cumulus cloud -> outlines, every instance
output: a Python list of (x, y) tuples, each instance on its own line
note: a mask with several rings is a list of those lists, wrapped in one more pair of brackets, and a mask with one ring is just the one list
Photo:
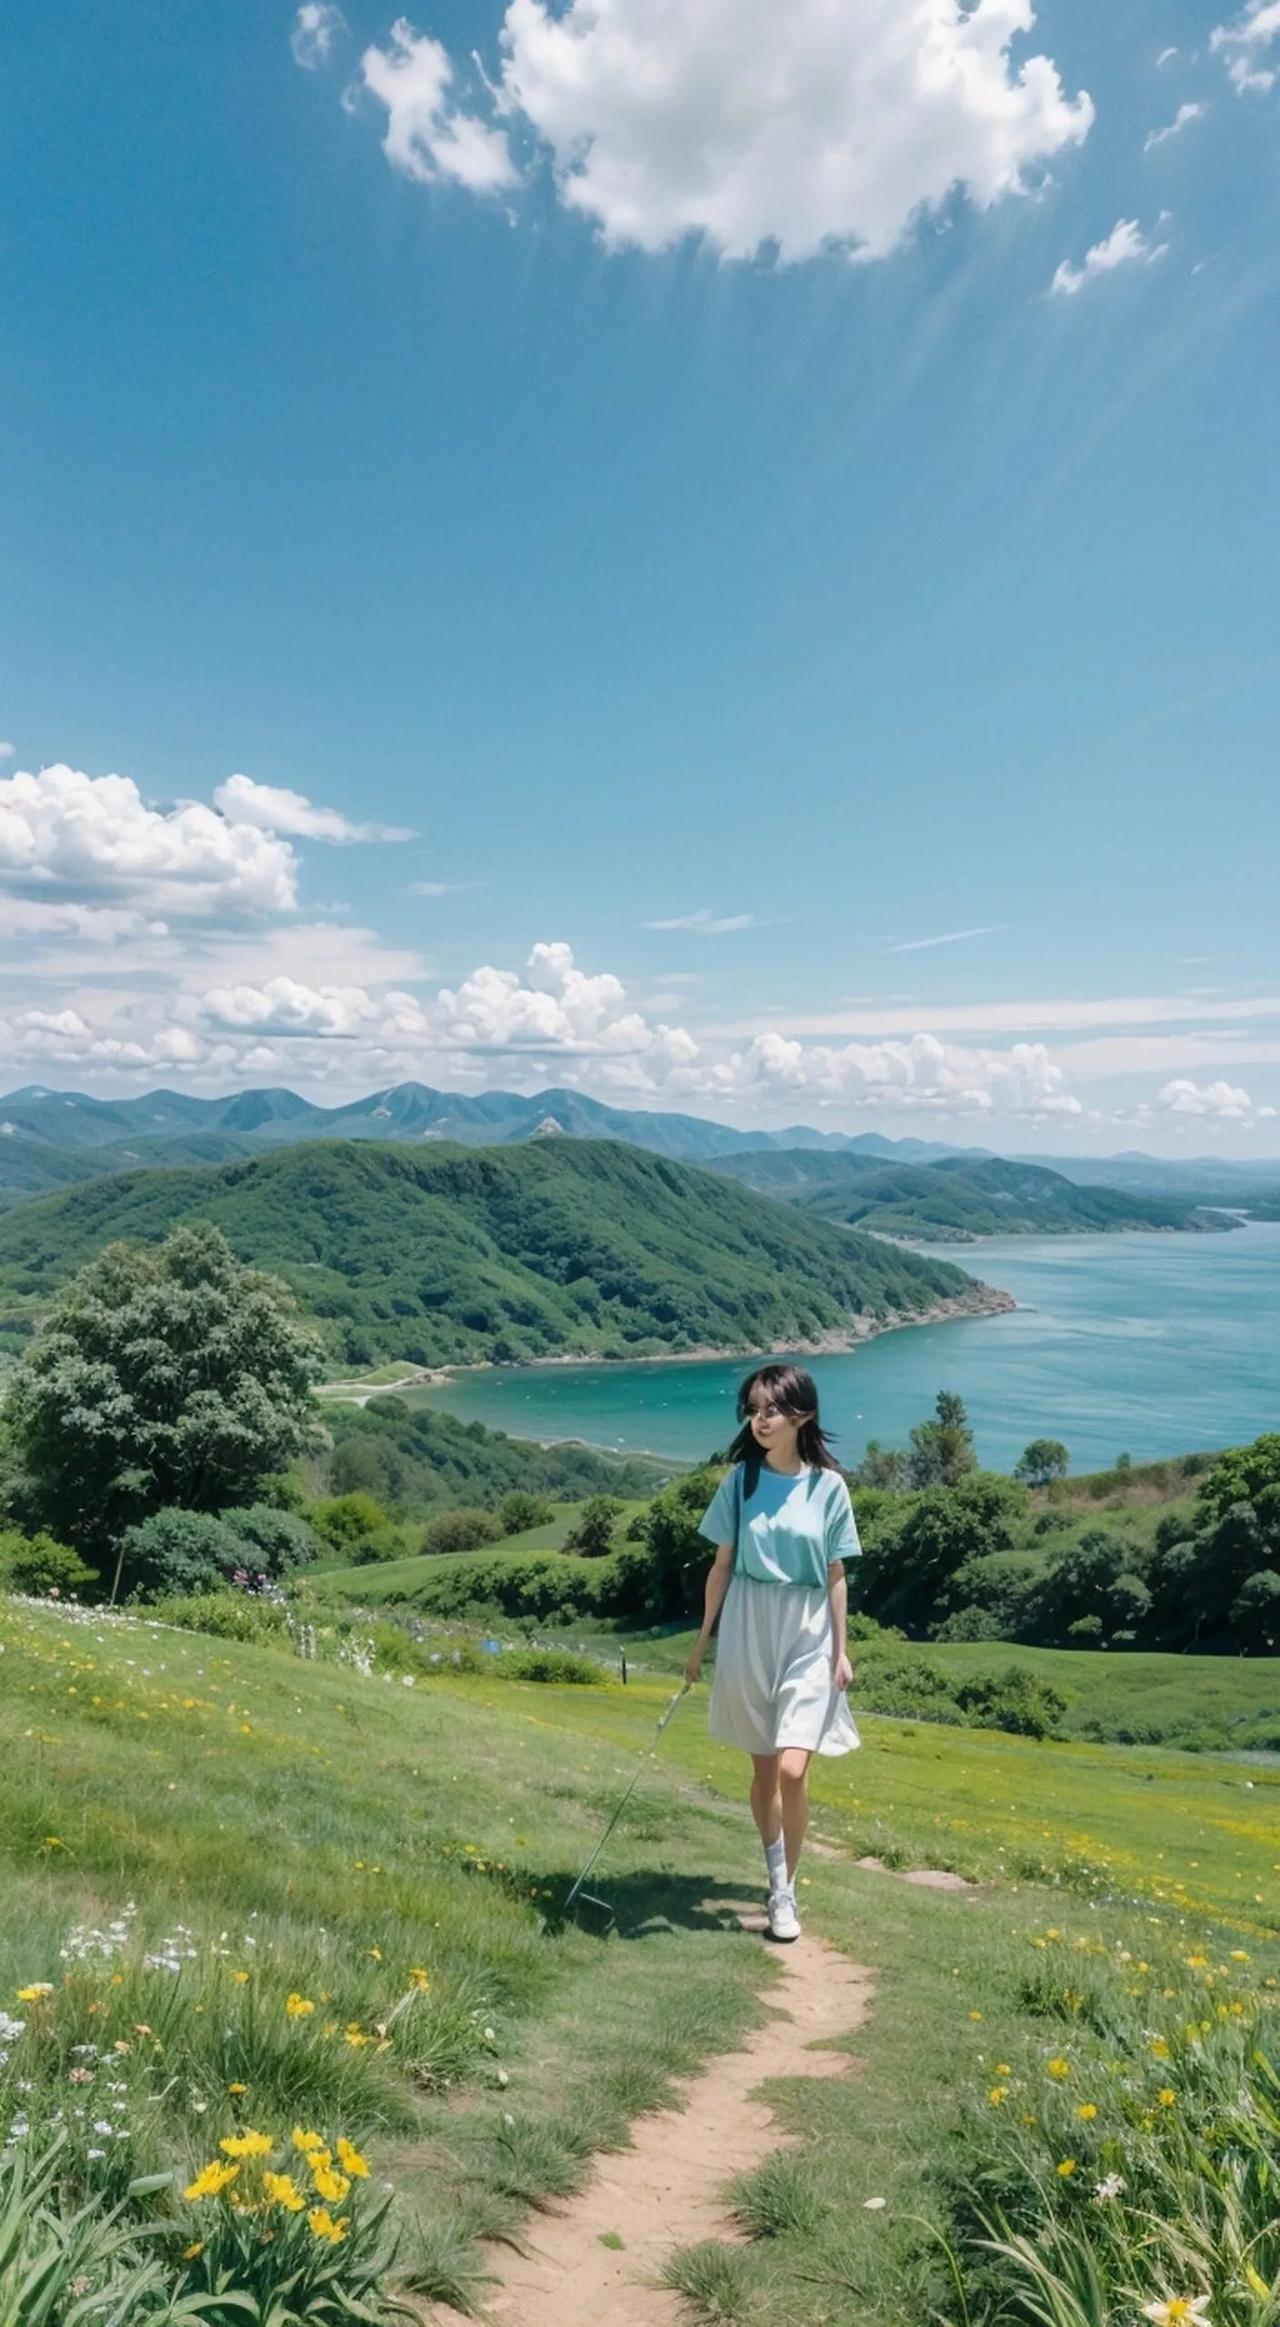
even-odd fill
[(416, 836), (405, 828), (353, 823), (338, 811), (315, 806), (305, 796), (287, 788), (261, 784), (245, 774), (232, 774), (213, 794), (214, 805), (231, 824), (342, 845), (374, 841), (404, 841)]
[(1052, 293), (1073, 296), (1092, 280), (1123, 265), (1134, 263), (1150, 264), (1164, 255), (1169, 247), (1167, 243), (1153, 244), (1134, 220), (1121, 219), (1109, 235), (1088, 250), (1082, 265), (1078, 267), (1064, 260), (1056, 270), (1051, 286)]
[(1081, 1102), (1065, 1089), (1065, 1076), (1044, 1044), (1017, 1043), (1002, 1051), (946, 1045), (933, 1033), (922, 1032), (905, 1041), (811, 1047), (780, 1033), (757, 1036), (746, 1051), (715, 1065), (709, 1088), (738, 1097), (784, 1092), (822, 1107), (892, 1106), (964, 1114), (1002, 1114), (1035, 1118), (1082, 1114)]
[(1269, 92), (1280, 78), (1280, 65), (1277, 61), (1277, 47), (1280, 42), (1280, 0), (1249, 0), (1244, 12), (1231, 23), (1218, 26), (1211, 34), (1210, 48), (1223, 56), (1230, 80), (1239, 93), (1251, 90)]
[(344, 17), (337, 6), (326, 4), (326, 0), (304, 0), (295, 15), (290, 37), (291, 48), (295, 61), (305, 69), (314, 71), (322, 68), (327, 62), (337, 39), (346, 28)]
[(159, 1067), (181, 1070), (204, 1063), (203, 1049), (195, 1035), (180, 1025), (163, 1025), (144, 1035), (123, 1032), (114, 1027), (95, 1027), (77, 1009), (66, 1007), (55, 1011), (24, 1009), (0, 1017), (0, 1056), (14, 1061), (43, 1063), (70, 1068), (88, 1067), (151, 1071)]
[(1149, 152), (1174, 138), (1187, 126), (1205, 117), (1209, 106), (1200, 102), (1186, 102), (1179, 106), (1172, 120), (1164, 126), (1149, 133), (1144, 143), (1144, 151)]
[(286, 840), (254, 826), (233, 824), (210, 807), (190, 801), (163, 809), (148, 806), (132, 779), (113, 774), (98, 779), (59, 763), (34, 774), (21, 772), (0, 781), (0, 887), (21, 895), (97, 901), (127, 900), (159, 916), (269, 914), (295, 909), (297, 861)]
[(648, 930), (663, 932), (679, 931), (705, 935), (716, 935), (743, 931), (756, 926), (756, 915), (749, 913), (716, 917), (709, 909), (704, 908), (687, 915), (649, 920), (641, 925)]
[[(1094, 111), (1088, 94), (1069, 97), (1050, 58), (1039, 53), (1012, 60), (1011, 45), (1035, 24), (1031, 0), (980, 0), (963, 12), (954, 0), (733, 0), (575, 0), (555, 11), (541, 0), (510, 0), (501, 29), (502, 67), (493, 102), (496, 115), (551, 160), (560, 201), (595, 223), (605, 244), (657, 252), (693, 235), (724, 259), (748, 260), (767, 250), (787, 264), (831, 247), (868, 261), (886, 256), (958, 192), (983, 209), (1030, 186), (1055, 154), (1087, 137)], [(387, 49), (365, 52), (364, 82), (388, 107), (387, 155), (408, 174), (430, 178), (446, 172), (481, 190), (515, 181), (507, 138), (452, 102), (447, 53), (401, 19)]]
[(403, 17), (393, 25), (387, 47), (368, 46), (360, 63), (364, 86), (386, 109), (388, 119), (382, 147), (392, 165), (420, 183), (450, 178), (476, 193), (495, 191), (515, 183), (517, 174), (505, 135), (457, 103), (453, 95), (454, 67), (442, 44), (418, 33)]
[(1270, 1106), (1256, 1107), (1248, 1090), (1221, 1080), (1201, 1085), (1186, 1077), (1167, 1082), (1157, 1095), (1156, 1108), (1170, 1115), (1239, 1123), (1273, 1118), (1277, 1110)]

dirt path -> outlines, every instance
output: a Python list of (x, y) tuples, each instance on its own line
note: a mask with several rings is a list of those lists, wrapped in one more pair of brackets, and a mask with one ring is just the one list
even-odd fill
[[(522, 2254), (494, 2246), (485, 2257), (496, 2283), (484, 2306), (484, 2317), (504, 2327), (678, 2327), (688, 2314), (680, 2298), (652, 2283), (672, 2251), (699, 2240), (740, 2236), (725, 2208), (725, 2185), (788, 2141), (756, 2089), (772, 2077), (831, 2077), (849, 2070), (849, 2056), (830, 2045), (863, 2024), (871, 1991), (871, 1976), (816, 1937), (777, 1950), (783, 1975), (762, 1999), (770, 2017), (738, 2051), (713, 2060), (704, 2073), (677, 2085), (683, 2105), (636, 2121), (631, 2149), (599, 2159), (588, 2185), (559, 2211), (532, 2217)], [(443, 2327), (460, 2315), (437, 2305), (423, 2315)], [(744, 1928), (760, 1929), (761, 1917), (743, 1909)]]

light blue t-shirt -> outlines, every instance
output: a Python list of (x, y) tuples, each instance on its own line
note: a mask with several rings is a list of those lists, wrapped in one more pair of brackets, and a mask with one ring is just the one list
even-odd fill
[(775, 1472), (761, 1464), (754, 1493), (740, 1505), (745, 1488), (745, 1465), (737, 1464), (724, 1475), (698, 1529), (711, 1542), (736, 1544), (735, 1573), (756, 1581), (785, 1586), (826, 1587), (830, 1563), (859, 1555), (861, 1549), (847, 1484), (839, 1471), (808, 1467), (795, 1476)]

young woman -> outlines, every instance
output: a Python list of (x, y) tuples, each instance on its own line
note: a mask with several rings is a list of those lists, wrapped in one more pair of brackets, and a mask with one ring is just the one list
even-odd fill
[(795, 1899), (796, 1871), (808, 1822), (808, 1768), (813, 1753), (842, 1754), (861, 1744), (845, 1695), (853, 1676), (847, 1652), (847, 1590), (843, 1561), (861, 1551), (848, 1490), (819, 1422), (817, 1388), (807, 1371), (777, 1362), (758, 1369), (741, 1386), (736, 1404), (741, 1428), (731, 1447), (729, 1468), (698, 1528), (717, 1548), (706, 1582), (704, 1623), (685, 1670), (688, 1681), (697, 1681), (708, 1643), (723, 1610), (709, 1718), (710, 1734), (745, 1749), (754, 1763), (750, 1799), (768, 1870), (768, 1925), (773, 1939), (790, 1942), (801, 1934)]

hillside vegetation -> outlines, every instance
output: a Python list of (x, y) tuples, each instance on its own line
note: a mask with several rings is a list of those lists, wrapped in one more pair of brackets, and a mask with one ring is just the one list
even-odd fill
[[(758, 1856), (740, 1804), (741, 1757), (705, 1739), (700, 1697), (674, 1723), (598, 1873), (617, 1920), (611, 1939), (560, 1923), (556, 1911), (651, 1733), (668, 1686), (527, 1688), (486, 1674), (388, 1686), (360, 1666), (0, 1601), (0, 1868), (5, 2046), (0, 2065), (8, 2297), (24, 2252), (65, 2295), (43, 2318), (238, 2327), (246, 2320), (391, 2322), (394, 2295), (486, 2313), (484, 2242), (537, 2243), (537, 2210), (564, 2201), (682, 2077), (740, 2042), (776, 1966), (731, 1914)], [(1025, 2254), (983, 2245), (982, 2207), (1022, 2228), (1035, 2267), (1069, 2278), (1093, 2264), (1098, 2307), (1041, 2311), (1056, 2322), (1130, 2321), (1202, 2291), (1212, 2327), (1266, 2327), (1265, 2290), (1280, 2267), (1271, 2146), (1278, 1780), (1161, 1754), (1128, 1755), (871, 1720), (864, 1753), (817, 1771), (817, 1828), (828, 1855), (809, 1859), (802, 1894), (810, 1925), (870, 1969), (871, 2005), (848, 2076), (773, 2091), (790, 2144), (734, 2189), (738, 2234), (672, 2257), (697, 2327), (894, 2327), (926, 2318), (989, 2327), (1037, 2317)], [(963, 1901), (889, 1880), (854, 1863), (869, 1852), (891, 1867), (954, 1867), (985, 1885)], [(13, 2177), (53, 2151), (54, 2196), (29, 2226)], [(121, 2205), (114, 2254), (101, 2225), (93, 2205)]]
[(991, 1235), (1093, 1233), (1144, 1230), (1215, 1231), (1237, 1225), (1227, 1214), (1203, 1212), (1190, 1202), (1076, 1184), (1056, 1171), (1025, 1162), (946, 1156), (925, 1164), (889, 1163), (866, 1154), (835, 1154), (796, 1150), (718, 1156), (710, 1167), (739, 1183), (791, 1203), (809, 1215), (885, 1234), (958, 1242)]
[(610, 1357), (657, 1355), (705, 1346), (751, 1350), (789, 1346), (924, 1314), (945, 1302), (982, 1304), (981, 1292), (961, 1271), (841, 1231), (709, 1175), (614, 1142), (550, 1140), (508, 1149), (412, 1148), (338, 1142), (288, 1148), (243, 1164), (116, 1174), (22, 1206), (0, 1219), (0, 1296), (11, 1314), (34, 1314), (89, 1257), (117, 1238), (152, 1242), (183, 1222), (216, 1223), (240, 1257), (279, 1274), (322, 1327), (338, 1362), (362, 1366), (390, 1356), (416, 1363), (527, 1359), (561, 1352)]

